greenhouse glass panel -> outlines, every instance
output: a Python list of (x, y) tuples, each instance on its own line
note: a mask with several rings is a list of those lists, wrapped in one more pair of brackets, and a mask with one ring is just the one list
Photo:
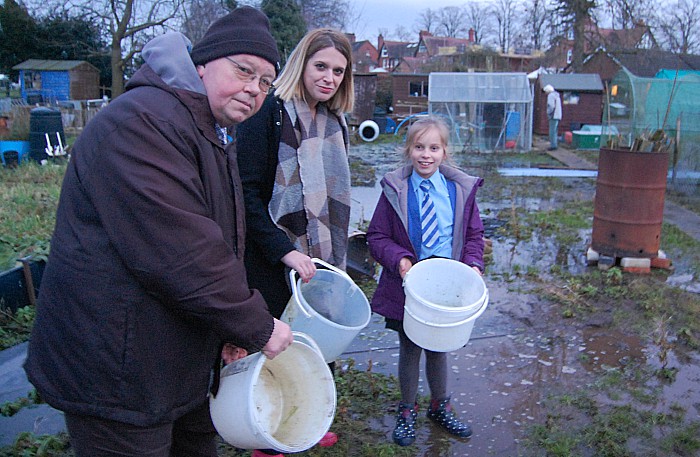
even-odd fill
[(620, 133), (621, 145), (630, 146), (635, 139), (649, 134), (657, 130), (663, 130), (667, 136), (679, 140), (670, 165), (671, 183), (678, 192), (689, 193), (697, 192), (700, 184), (700, 73), (687, 71), (661, 70), (655, 78), (637, 77), (623, 68), (615, 75), (608, 88), (603, 115), (603, 124), (614, 126)]
[(453, 150), (465, 152), (483, 152), (508, 149), (522, 151), (529, 151), (532, 143), (532, 108), (533, 98), (530, 85), (525, 73), (431, 73), (429, 77), (429, 113), (445, 117), (450, 126)]

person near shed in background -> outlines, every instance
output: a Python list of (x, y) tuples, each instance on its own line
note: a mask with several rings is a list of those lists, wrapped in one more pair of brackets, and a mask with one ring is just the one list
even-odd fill
[(552, 87), (554, 86), (548, 84), (542, 89), (547, 95), (547, 114), (549, 126), (549, 135), (550, 147), (547, 149), (551, 151), (557, 149), (558, 135), (558, 126), (562, 116), (562, 107), (560, 94)]
[[(312, 258), (318, 258), (342, 269), (346, 267), (350, 206), (349, 135), (344, 113), (352, 111), (354, 96), (352, 73), (352, 48), (346, 36), (339, 31), (323, 28), (309, 31), (291, 53), (283, 71), (275, 82), (276, 92), (268, 97), (259, 113), (240, 125), (237, 131), (238, 161), (245, 199), (247, 231), (245, 264), (250, 286), (261, 291), (274, 317), (281, 316), (291, 296), (287, 268), (295, 269), (302, 280), (308, 282), (317, 272)], [(337, 441), (337, 436), (329, 431), (319, 444), (328, 447)], [(269, 450), (255, 450), (253, 457), (279, 453)]]
[(145, 63), (131, 78), (124, 93), (101, 110), (77, 139), (63, 182), (50, 255), (44, 272), (25, 370), (44, 401), (64, 412), (72, 449), (78, 457), (142, 456), (163, 457), (217, 457), (217, 435), (209, 413), (208, 393), (215, 391), (220, 365), (257, 350), (273, 359), (293, 342), (290, 326), (272, 317), (261, 294), (248, 288), (243, 263), (245, 232), (243, 196), (233, 146), (228, 144), (227, 129), (249, 118), (261, 107), (275, 77), (279, 56), (267, 17), (257, 9), (243, 6), (214, 22), (194, 48), (184, 35), (172, 32), (151, 40), (142, 50)]

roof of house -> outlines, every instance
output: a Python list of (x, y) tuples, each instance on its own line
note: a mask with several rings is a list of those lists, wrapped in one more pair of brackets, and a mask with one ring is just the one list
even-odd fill
[(358, 51), (364, 47), (365, 46), (369, 46), (375, 49), (376, 50), (375, 46), (368, 40), (363, 40), (359, 41), (356, 41), (351, 44), (353, 53)]
[(387, 56), (391, 58), (399, 58), (413, 56), (415, 55), (416, 43), (408, 42), (388, 41), (384, 41), (383, 46), (387, 51)]
[(577, 91), (602, 92), (604, 88), (599, 74), (569, 73), (559, 73), (557, 74), (540, 74), (539, 79), (540, 88), (551, 84), (556, 90), (565, 91)]
[(632, 49), (628, 50), (621, 50), (610, 52), (609, 55), (621, 65), (633, 74), (637, 76), (646, 77), (654, 77), (660, 69), (700, 70), (700, 55), (682, 54), (678, 54), (668, 51), (644, 49)]
[(439, 55), (458, 54), (463, 54), (472, 43), (468, 39), (449, 37), (437, 37), (429, 35), (421, 38), (427, 50), (427, 54), (431, 56)]
[(58, 71), (68, 71), (85, 64), (92, 66), (98, 71), (93, 65), (86, 61), (82, 60), (52, 60), (30, 59), (11, 67), (15, 70), (35, 70)]

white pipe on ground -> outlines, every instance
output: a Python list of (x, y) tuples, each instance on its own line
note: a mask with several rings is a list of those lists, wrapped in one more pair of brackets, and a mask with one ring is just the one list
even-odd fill
[(360, 124), (358, 129), (360, 137), (366, 142), (371, 142), (377, 139), (379, 135), (379, 127), (377, 123), (372, 120), (365, 120)]

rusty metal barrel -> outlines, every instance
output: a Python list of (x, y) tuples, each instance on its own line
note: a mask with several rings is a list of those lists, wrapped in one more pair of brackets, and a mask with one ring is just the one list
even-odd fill
[(659, 251), (668, 168), (669, 153), (634, 152), (627, 150), (600, 148), (594, 207), (594, 215), (591, 247), (600, 254), (616, 257), (653, 258), (657, 256)]

